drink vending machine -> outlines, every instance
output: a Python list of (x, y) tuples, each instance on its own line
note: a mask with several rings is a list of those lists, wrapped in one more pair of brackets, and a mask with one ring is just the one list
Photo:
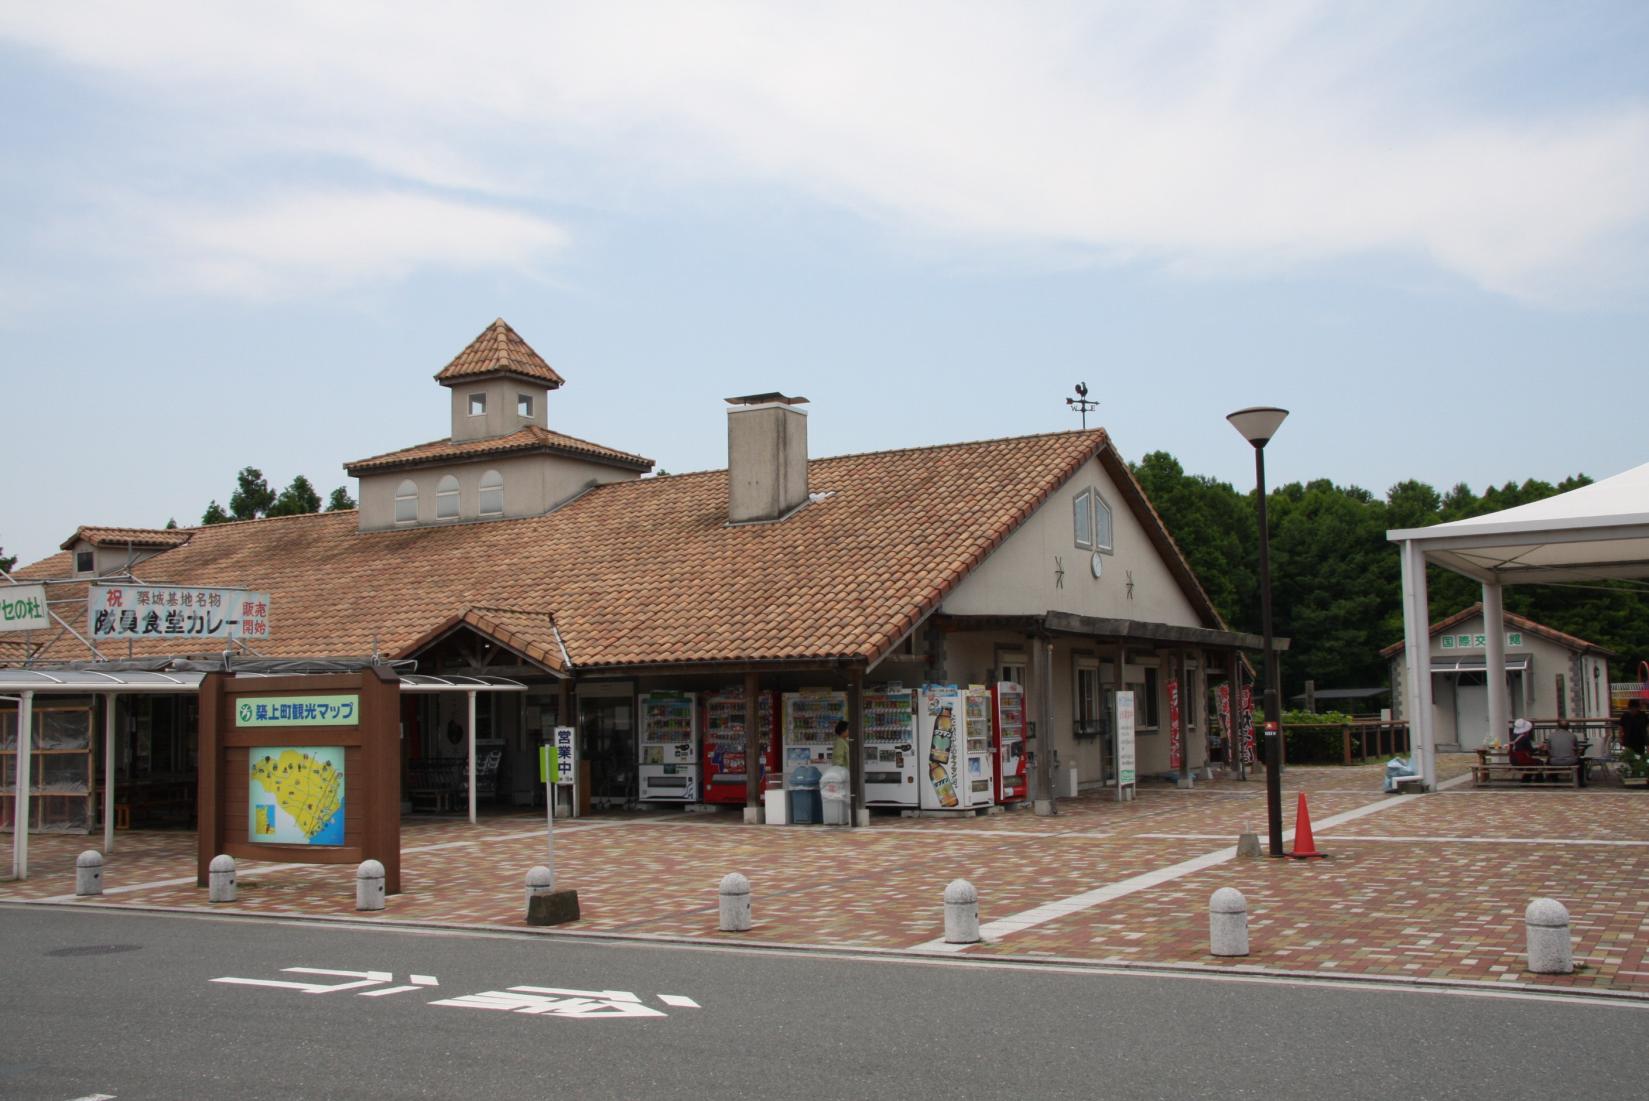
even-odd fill
[(1000, 682), (991, 686), (992, 724), (996, 770), (996, 802), (1007, 804), (1022, 801), (1028, 797), (1025, 709), (1024, 691), (1021, 685), (1011, 682)]
[(640, 722), (638, 732), (639, 802), (695, 803), (698, 798), (697, 711), (695, 694), (670, 691), (641, 693), (638, 699)]
[[(705, 803), (744, 804), (746, 800), (746, 766), (745, 703), (742, 687), (735, 687), (707, 696), (704, 705), (703, 743), (702, 758), (703, 796)], [(758, 763), (758, 792), (768, 773), (777, 767), (777, 736), (774, 693), (764, 691), (758, 695), (758, 722), (761, 733), (762, 756)]]
[(993, 802), (994, 784), (991, 744), (990, 693), (985, 688), (927, 685), (920, 690), (918, 709), (918, 761), (921, 771), (919, 804), (923, 809), (962, 810), (988, 806)]
[(878, 691), (865, 691), (862, 696), (863, 761), (865, 805), (916, 807), (918, 802), (915, 693), (908, 689), (889, 689)]
[(846, 696), (845, 692), (823, 689), (804, 689), (798, 692), (785, 693), (782, 698), (783, 722), (783, 779), (786, 789), (790, 787), (792, 772), (801, 765), (809, 764), (822, 770), (831, 765), (835, 724), (846, 717)]

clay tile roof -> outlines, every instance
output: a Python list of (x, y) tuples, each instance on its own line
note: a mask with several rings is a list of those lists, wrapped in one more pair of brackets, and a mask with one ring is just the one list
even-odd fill
[[(1616, 653), (1595, 643), (1541, 624), (1518, 614), (1506, 611), (1503, 615), (1506, 625), (1543, 638), (1577, 652), (1588, 652), (1616, 658)], [(1461, 623), (1483, 614), (1482, 602), (1477, 602), (1448, 617), (1431, 625), (1428, 633), (1433, 636), (1447, 632)], [(1406, 642), (1401, 640), (1379, 651), (1381, 656), (1388, 659), (1405, 650)]]
[[(877, 661), (1087, 461), (1115, 457), (1106, 433), (1098, 429), (813, 460), (809, 465), (811, 502), (780, 522), (729, 525), (727, 472), (714, 471), (603, 484), (556, 512), (529, 518), (361, 533), (354, 512), (324, 513), (201, 527), (188, 542), (145, 560), (145, 582), (245, 587), (271, 593), (271, 637), (257, 645), (269, 657), (380, 653), (412, 656), (449, 631), (466, 626), (550, 669), (585, 669), (739, 663)], [(177, 653), (182, 644), (137, 641), (136, 655)], [(67, 638), (54, 642), (51, 657), (84, 657)]]
[(538, 453), (568, 456), (633, 470), (646, 471), (652, 469), (653, 461), (641, 456), (582, 440), (535, 425), (529, 425), (507, 436), (458, 442), (443, 439), (344, 464), (346, 473), (357, 477), (369, 473), (475, 459), (501, 454)]
[(193, 531), (184, 529), (154, 529), (88, 526), (83, 525), (59, 546), (61, 550), (71, 549), (78, 541), (83, 540), (95, 546), (171, 547), (183, 544), (190, 539)]
[(565, 381), (502, 318), (498, 318), (436, 375), (435, 379), (445, 385), (496, 374), (516, 376), (537, 381), (551, 389), (559, 388)]

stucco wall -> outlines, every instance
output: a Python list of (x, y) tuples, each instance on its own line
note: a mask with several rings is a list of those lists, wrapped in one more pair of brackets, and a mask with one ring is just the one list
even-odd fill
[[(541, 386), (535, 386), (515, 380), (494, 378), (483, 382), (464, 383), (450, 387), (452, 439), (459, 441), (508, 435), (534, 423), (547, 428), (546, 399), (547, 391)], [(486, 396), (485, 414), (473, 415), (469, 412), (469, 396), (480, 392)], [(518, 413), (518, 395), (532, 398), (532, 417), (521, 417)]]
[(638, 473), (608, 466), (539, 454), (496, 458), (476, 462), (369, 475), (359, 480), (360, 531), (395, 529), (395, 492), (402, 481), (410, 479), (418, 486), (418, 525), (436, 523), (436, 487), (445, 475), (454, 475), (459, 481), (459, 520), (479, 519), (479, 482), (489, 470), (496, 470), (504, 477), (504, 518), (538, 515), (575, 494), (593, 480), (598, 483), (633, 480)]
[[(1509, 624), (1506, 632), (1521, 634), (1521, 645), (1506, 645), (1507, 662), (1528, 658), (1529, 668), (1520, 675), (1511, 674), (1508, 718), (1527, 717), (1538, 719), (1600, 717), (1607, 715), (1607, 671), (1601, 659), (1584, 654)], [(1444, 745), (1458, 742), (1456, 727), (1458, 675), (1434, 673), (1432, 677), (1435, 740)], [(1454, 658), (1483, 661), (1485, 648), (1474, 645), (1442, 649), (1440, 636), (1477, 635), (1484, 633), (1483, 616), (1477, 615), (1431, 637), (1432, 662)], [(1392, 682), (1399, 690), (1403, 684), (1405, 654), (1399, 651), (1390, 662)], [(1395, 715), (1404, 717), (1407, 701), (1404, 692), (1394, 691)], [(1564, 698), (1560, 706), (1557, 677), (1562, 675)], [(1593, 669), (1598, 668), (1597, 689), (1592, 688)]]
[[(948, 614), (1003, 615), (1039, 615), (1052, 610), (1097, 617), (1129, 619), (1177, 625), (1205, 626), (1108, 476), (1096, 459), (1086, 464), (946, 598), (941, 609)], [(1112, 511), (1114, 553), (1100, 555), (1102, 575), (1094, 578), (1090, 564), (1091, 552), (1074, 545), (1073, 507), (1077, 495), (1086, 488), (1097, 489)]]

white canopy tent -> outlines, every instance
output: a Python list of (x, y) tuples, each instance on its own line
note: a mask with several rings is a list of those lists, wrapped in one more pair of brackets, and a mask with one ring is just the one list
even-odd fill
[[(1478, 580), (1482, 585), (1487, 669), (1505, 668), (1502, 590), (1503, 585), (1649, 579), (1649, 463), (1557, 496), (1482, 516), (1423, 528), (1388, 530), (1388, 541), (1400, 544), (1405, 632), (1405, 708), (1422, 781), (1427, 788), (1435, 787), (1435, 734), (1432, 711), (1430, 627), (1425, 566), (1429, 563)], [(1505, 731), (1509, 705), (1504, 679), (1490, 677), (1487, 713), (1491, 732)]]

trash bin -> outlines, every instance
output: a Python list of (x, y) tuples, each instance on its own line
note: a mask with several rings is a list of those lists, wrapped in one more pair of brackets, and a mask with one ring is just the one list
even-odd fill
[(810, 765), (801, 765), (792, 772), (787, 797), (789, 823), (795, 825), (822, 824), (822, 813), (820, 791), (820, 770)]
[(834, 765), (823, 770), (820, 781), (820, 790), (823, 824), (845, 826), (850, 824), (851, 789), (848, 769)]

